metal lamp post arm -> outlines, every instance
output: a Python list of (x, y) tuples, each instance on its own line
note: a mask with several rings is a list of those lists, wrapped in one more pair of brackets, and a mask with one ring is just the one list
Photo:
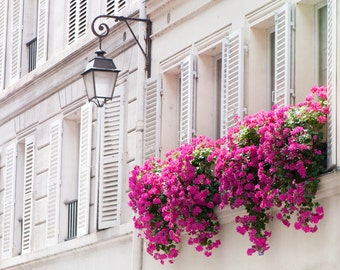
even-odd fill
[[(146, 61), (146, 70), (149, 78), (150, 76), (150, 62), (151, 40), (151, 20), (147, 19), (129, 17), (109, 15), (100, 15), (96, 17), (95, 17), (91, 25), (91, 29), (94, 35), (98, 37), (100, 42), (100, 50), (101, 48), (101, 44), (102, 38), (106, 37), (110, 32), (110, 28), (107, 23), (103, 22), (101, 22), (96, 28), (96, 21), (102, 18), (111, 19), (115, 19), (115, 21), (124, 21), (140, 49), (145, 57)], [(128, 22), (128, 21), (132, 21), (143, 22), (147, 24), (146, 33), (146, 52), (143, 48), (139, 41)]]

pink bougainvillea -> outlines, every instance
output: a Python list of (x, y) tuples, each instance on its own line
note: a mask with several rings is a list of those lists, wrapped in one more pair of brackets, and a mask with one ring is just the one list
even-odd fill
[(194, 245), (197, 251), (203, 251), (206, 256), (210, 256), (213, 249), (220, 245), (220, 241), (216, 237), (219, 231), (219, 223), (214, 210), (215, 206), (235, 208), (244, 207), (245, 215), (235, 217), (238, 233), (248, 235), (251, 245), (247, 252), (248, 256), (256, 252), (262, 254), (269, 249), (268, 239), (272, 232), (267, 229), (267, 224), (275, 218), (282, 222), (285, 226), (289, 226), (292, 215), (297, 216), (293, 228), (307, 232), (315, 232), (319, 221), (324, 217), (323, 208), (314, 200), (319, 181), (318, 177), (323, 168), (323, 132), (328, 112), (325, 87), (313, 87), (305, 101), (294, 106), (287, 106), (266, 112), (260, 112), (247, 117), (229, 130), (228, 135), (214, 142), (204, 136), (192, 139), (190, 143), (184, 144), (168, 153), (165, 161), (150, 159), (142, 166), (136, 166), (131, 173), (130, 180), (129, 205), (136, 214), (134, 218), (135, 227), (140, 230), (147, 241), (147, 252), (163, 263), (166, 259), (171, 262), (178, 254), (178, 245), (184, 232), (188, 235), (188, 245)]

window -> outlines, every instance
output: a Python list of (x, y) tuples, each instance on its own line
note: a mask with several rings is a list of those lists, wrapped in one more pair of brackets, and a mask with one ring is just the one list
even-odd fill
[(22, 58), (22, 64), (21, 71), (23, 75), (35, 69), (36, 68), (37, 54), (37, 20), (38, 4), (38, 0), (29, 0), (25, 2), (23, 12), (23, 22), (22, 37), (23, 41)]
[(34, 38), (33, 39), (29, 41), (26, 45), (28, 49), (28, 72), (30, 72), (36, 68), (37, 50), (37, 40), (38, 39)]
[(68, 23), (68, 44), (70, 44), (86, 33), (87, 23), (87, 0), (70, 0), (69, 2)]
[(47, 220), (46, 241), (46, 245), (54, 245), (62, 241), (88, 234), (89, 230), (90, 186), (91, 157), (92, 143), (92, 104), (86, 104), (79, 110), (73, 113), (62, 120), (58, 120), (50, 125), (50, 156), (48, 177), (48, 200), (47, 204), (48, 212)]
[(1, 18), (0, 21), (0, 35), (1, 39), (0, 48), (0, 90), (5, 88), (5, 82), (13, 83), (23, 75), (33, 70), (38, 66), (45, 62), (47, 58), (47, 42), (48, 20), (48, 14), (49, 0), (16, 0), (12, 1), (0, 1)]
[(290, 2), (283, 5), (278, 2), (271, 2), (265, 6), (260, 10), (248, 15), (248, 20), (251, 27), (249, 45), (249, 62), (249, 93), (248, 100), (250, 100), (248, 107), (250, 113), (256, 112), (265, 109), (270, 109), (274, 103), (280, 106), (286, 105), (294, 103), (295, 85), (294, 71), (295, 67), (294, 52), (295, 37), (293, 29), (295, 24), (295, 16), (294, 7)]

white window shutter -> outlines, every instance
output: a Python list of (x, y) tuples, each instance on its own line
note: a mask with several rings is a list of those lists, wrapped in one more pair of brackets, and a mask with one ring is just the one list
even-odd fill
[(2, 236), (2, 258), (8, 258), (12, 256), (13, 248), (14, 219), (15, 195), (16, 171), (17, 151), (16, 144), (10, 144), (6, 149), (6, 165), (4, 175), (4, 186), (3, 209), (3, 213)]
[(81, 107), (80, 133), (79, 152), (79, 161), (78, 184), (78, 212), (77, 219), (78, 223), (77, 226), (77, 237), (82, 236), (88, 234), (89, 216), (90, 192), (91, 163), (92, 129), (92, 103), (87, 103)]
[(337, 69), (336, 63), (337, 57), (337, 46), (336, 42), (337, 38), (336, 20), (337, 2), (336, 0), (327, 0), (327, 83), (328, 99), (330, 111), (328, 118), (327, 133), (327, 165), (328, 169), (332, 169), (336, 164), (336, 98), (336, 87), (337, 83), (336, 79)]
[(87, 13), (88, 5), (87, 0), (70, 0), (69, 3), (68, 24), (68, 44), (70, 44), (74, 42), (78, 38), (86, 33), (87, 25)]
[(69, 3), (68, 23), (68, 44), (70, 44), (75, 41), (76, 37), (76, 33), (77, 17), (77, 0), (70, 0)]
[(106, 14), (111, 15), (115, 15), (125, 8), (126, 6), (126, 0), (107, 0), (106, 6), (106, 10), (107, 10)]
[(145, 85), (144, 90), (145, 90), (144, 101), (144, 126), (143, 157), (144, 161), (153, 156), (159, 159), (160, 151), (160, 141), (161, 107), (161, 77), (159, 76), (156, 78), (151, 78), (145, 81)]
[(7, 9), (8, 9), (7, 5), (8, 1), (6, 0), (0, 0), (0, 91), (4, 89), (5, 68), (5, 63), (6, 47), (7, 35), (6, 37), (7, 31)]
[(78, 38), (86, 33), (87, 25), (87, 13), (88, 6), (87, 1), (89, 0), (79, 0), (79, 13), (78, 34)]
[(34, 172), (35, 145), (34, 137), (29, 137), (25, 139), (25, 145), (24, 168), (24, 181), (23, 204), (23, 209), (22, 232), (22, 254), (29, 253), (31, 251), (32, 239), (32, 234), (33, 202), (33, 198)]
[(50, 145), (49, 162), (49, 166), (47, 186), (47, 210), (46, 233), (46, 245), (49, 246), (54, 245), (58, 243), (59, 225), (60, 194), (61, 174), (61, 160), (62, 138), (62, 122), (63, 121), (59, 120), (51, 124), (50, 129), (50, 137), (49, 141)]
[(275, 58), (274, 71), (274, 83), (273, 102), (279, 107), (285, 106), (291, 104), (292, 84), (292, 70), (293, 66), (292, 59), (293, 44), (292, 40), (293, 31), (292, 31), (294, 20), (292, 6), (290, 3), (287, 3), (275, 12), (275, 50), (274, 54)]
[(10, 71), (11, 77), (11, 81), (16, 80), (20, 78), (21, 62), (22, 35), (23, 15), (23, 1), (21, 0), (13, 0), (12, 4), (13, 6), (12, 22), (11, 45), (12, 50), (11, 59), (11, 66)]
[(179, 144), (188, 143), (192, 137), (195, 131), (195, 104), (194, 100), (196, 88), (196, 58), (194, 55), (190, 55), (181, 62), (181, 71), (180, 94), (180, 115), (179, 140)]
[(239, 116), (242, 121), (244, 112), (244, 46), (244, 38), (242, 28), (233, 33), (227, 38), (223, 40), (222, 45), (221, 93), (221, 137), (225, 136), (230, 128), (235, 124), (235, 116)]
[(123, 158), (123, 129), (124, 118), (123, 89), (117, 88), (113, 99), (105, 105), (102, 120), (102, 124), (100, 156), (99, 194), (98, 213), (98, 229), (103, 229), (114, 226), (119, 225), (120, 221), (121, 190)]
[(49, 0), (39, 0), (38, 3), (38, 14), (37, 45), (37, 66), (39, 66), (44, 63), (47, 59), (47, 50), (48, 26), (49, 4)]

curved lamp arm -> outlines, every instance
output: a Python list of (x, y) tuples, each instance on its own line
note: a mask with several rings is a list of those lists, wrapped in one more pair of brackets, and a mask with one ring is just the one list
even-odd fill
[[(150, 63), (151, 59), (150, 55), (151, 51), (151, 24), (152, 26), (151, 20), (147, 19), (129, 17), (109, 15), (99, 15), (93, 19), (91, 26), (91, 31), (92, 29), (93, 34), (99, 38), (99, 45), (101, 50), (101, 44), (102, 38), (106, 37), (110, 32), (110, 28), (107, 23), (103, 22), (97, 25), (96, 23), (99, 19), (103, 18), (110, 19), (115, 19), (115, 21), (124, 21), (126, 24), (137, 44), (145, 57), (146, 61), (146, 70), (149, 78), (150, 76)], [(139, 41), (128, 22), (129, 21), (134, 21), (143, 22), (147, 24), (146, 33), (146, 51), (144, 50)]]

